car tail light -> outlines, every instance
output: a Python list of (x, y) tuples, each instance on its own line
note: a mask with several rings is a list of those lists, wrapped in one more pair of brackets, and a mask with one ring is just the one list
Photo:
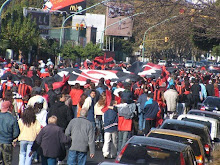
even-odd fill
[(197, 165), (203, 165), (204, 160), (203, 162), (203, 156), (201, 154), (200, 156), (196, 156)]
[(148, 146), (145, 148), (152, 150), (162, 151), (161, 150), (161, 149), (157, 147)]
[(206, 145), (204, 146), (206, 154), (208, 154), (209, 156), (210, 152), (210, 146), (208, 144), (204, 144)]
[(180, 153), (180, 163), (181, 165), (185, 165), (185, 160), (183, 154), (184, 153)]
[(199, 109), (202, 111), (205, 111), (205, 106), (203, 106)]
[(123, 155), (123, 154), (125, 151), (128, 145), (127, 143), (120, 152), (118, 156), (116, 158), (115, 163), (119, 163), (120, 162), (121, 158)]

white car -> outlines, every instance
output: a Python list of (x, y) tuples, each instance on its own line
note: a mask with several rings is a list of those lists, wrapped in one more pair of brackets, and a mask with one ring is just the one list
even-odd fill
[(160, 60), (158, 64), (158, 65), (162, 66), (166, 66), (167, 63), (166, 60)]
[(187, 68), (191, 68), (194, 67), (194, 64), (192, 60), (187, 60), (185, 63), (185, 67)]
[(210, 135), (212, 140), (219, 139), (220, 137), (219, 127), (220, 125), (219, 121), (216, 119), (211, 118), (202, 116), (187, 114), (184, 114), (180, 115), (177, 119), (177, 120), (181, 120), (193, 122), (197, 123), (202, 124), (208, 127), (210, 131)]

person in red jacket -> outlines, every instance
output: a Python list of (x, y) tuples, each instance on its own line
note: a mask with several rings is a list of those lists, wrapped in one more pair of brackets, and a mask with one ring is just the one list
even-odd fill
[(216, 83), (214, 83), (214, 92), (215, 94), (214, 95), (215, 97), (219, 97), (219, 93), (218, 84)]
[(81, 95), (83, 94), (83, 90), (81, 89), (80, 88), (80, 84), (78, 83), (77, 82), (71, 90), (69, 94), (72, 100), (72, 111), (73, 109), (74, 118), (78, 117), (77, 116), (77, 104), (79, 103)]

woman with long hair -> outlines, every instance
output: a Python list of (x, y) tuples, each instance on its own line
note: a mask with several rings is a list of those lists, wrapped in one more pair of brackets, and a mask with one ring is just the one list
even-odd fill
[(77, 117), (80, 117), (80, 114), (81, 110), (86, 98), (87, 98), (87, 95), (86, 94), (82, 94), (80, 98), (80, 100), (78, 104), (77, 105)]
[(32, 157), (31, 155), (29, 158), (29, 153), (31, 152), (31, 148), (36, 137), (40, 131), (41, 129), (41, 124), (36, 120), (36, 116), (34, 110), (35, 109), (31, 107), (27, 107), (29, 108), (25, 109), (22, 115), (21, 119), (18, 120), (18, 122), (20, 130), (20, 134), (18, 138), (18, 141), (20, 141), (20, 148), (19, 161), (19, 165), (31, 165)]

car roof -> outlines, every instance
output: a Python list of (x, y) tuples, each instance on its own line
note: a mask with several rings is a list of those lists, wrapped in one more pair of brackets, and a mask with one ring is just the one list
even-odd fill
[(185, 144), (180, 143), (168, 140), (157, 138), (141, 136), (133, 136), (128, 142), (128, 143), (141, 144), (150, 146), (155, 147), (162, 148), (160, 149), (165, 149), (173, 151), (181, 152), (185, 150), (188, 146)]
[(191, 112), (198, 112), (212, 115), (220, 117), (220, 114), (218, 113), (213, 112), (209, 111), (203, 111), (195, 109), (190, 110), (188, 113)]
[(212, 96), (208, 96), (204, 101), (209, 98), (218, 99), (220, 99), (219, 97)]
[(201, 128), (199, 129), (204, 129), (206, 126), (205, 125), (193, 122), (181, 120), (171, 119), (166, 119), (162, 125), (168, 123), (169, 125), (169, 123), (173, 124), (184, 125), (192, 127)]
[(155, 130), (151, 130), (150, 133), (167, 134), (165, 135), (177, 136), (185, 138), (188, 138), (197, 140), (201, 140), (201, 137), (197, 135), (193, 134), (180, 131), (171, 130), (167, 129), (153, 129)]
[(208, 123), (208, 121), (211, 122), (218, 122), (218, 120), (213, 118), (202, 116), (195, 115), (191, 114), (184, 114), (180, 115), (177, 119), (180, 119), (178, 118), (183, 117), (197, 120), (207, 121)]

